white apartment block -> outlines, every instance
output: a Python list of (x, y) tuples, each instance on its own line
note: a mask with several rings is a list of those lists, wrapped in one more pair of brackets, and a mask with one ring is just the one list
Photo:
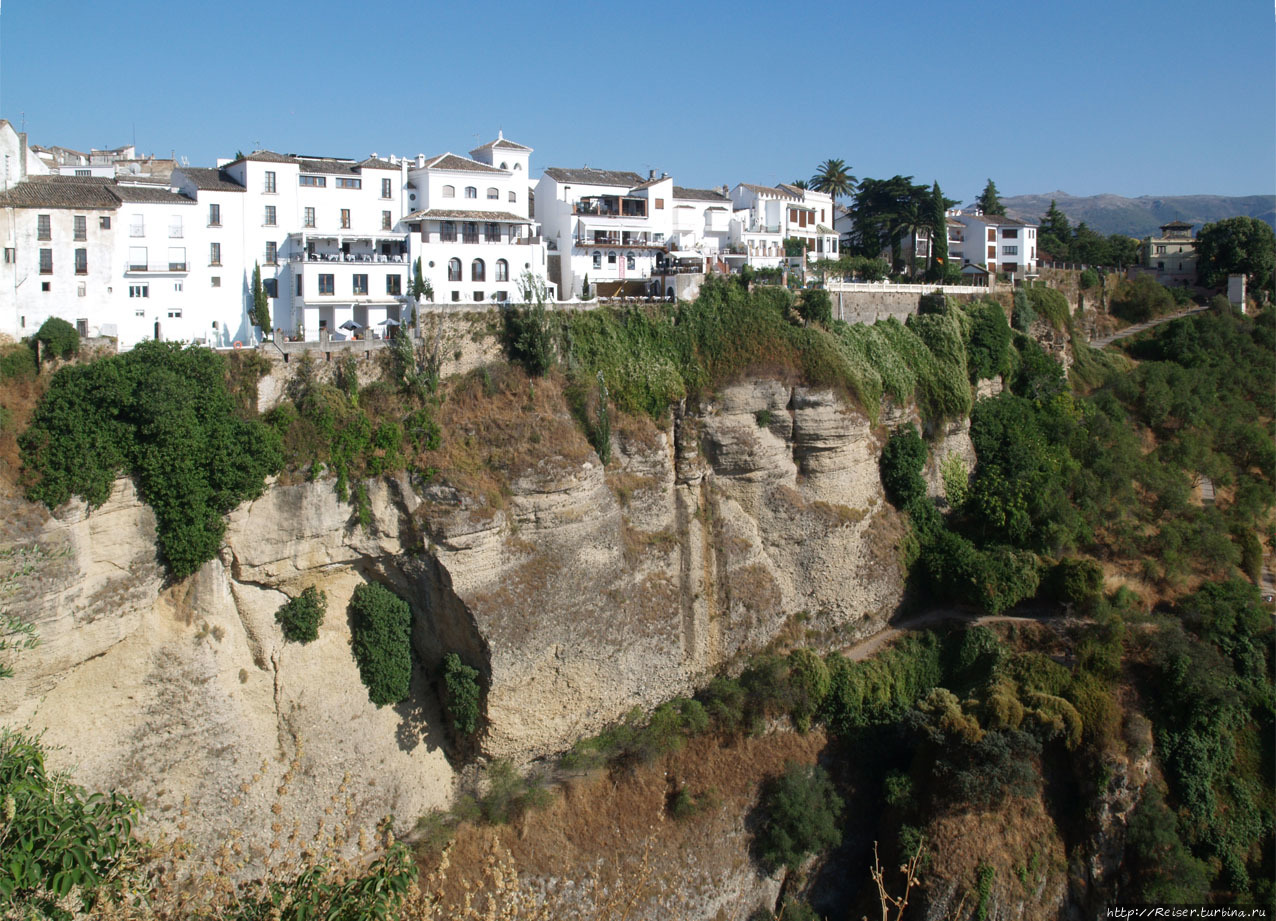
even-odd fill
[(775, 187), (739, 183), (731, 191), (730, 196), (734, 209), (731, 237), (734, 252), (726, 257), (734, 268), (746, 264), (756, 267), (777, 267), (785, 262), (784, 239), (792, 238), (802, 241), (807, 260), (838, 259), (839, 249), (838, 233), (833, 229), (833, 203), (830, 195), (785, 184)]
[[(431, 158), (419, 157), (408, 167), (408, 192), (411, 209), (401, 220), (410, 232), (412, 255), (420, 259), (423, 277), (431, 286), (436, 303), (475, 303), (519, 301), (522, 297), (521, 284), (526, 273), (547, 284), (546, 248), (531, 217), (528, 177), (532, 149), (498, 135), (496, 139), (471, 151), (468, 158), (448, 152)], [(555, 295), (555, 285), (549, 284), (551, 298)]]
[[(1001, 215), (986, 215), (976, 210), (949, 212), (949, 221), (955, 221), (963, 226), (961, 249), (963, 264), (983, 265), (990, 273), (1002, 273), (1014, 275), (1031, 275), (1037, 272), (1037, 224)], [(950, 258), (957, 258), (952, 255), (952, 236), (950, 232)]]

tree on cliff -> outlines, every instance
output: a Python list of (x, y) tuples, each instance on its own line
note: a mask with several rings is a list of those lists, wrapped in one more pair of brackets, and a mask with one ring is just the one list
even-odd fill
[(1052, 199), (1048, 210), (1042, 218), (1038, 234), (1038, 251), (1047, 253), (1056, 261), (1065, 262), (1069, 261), (1072, 232), (1067, 216), (1057, 206), (1056, 201)]
[(985, 215), (1005, 215), (1005, 208), (1000, 199), (998, 189), (990, 177), (983, 191), (977, 200), (976, 205), (982, 210)]
[(1266, 222), (1252, 217), (1235, 217), (1205, 225), (1196, 238), (1199, 277), (1202, 283), (1211, 286), (1225, 285), (1229, 274), (1245, 274), (1250, 291), (1273, 291), (1273, 274), (1276, 270), (1276, 234)]

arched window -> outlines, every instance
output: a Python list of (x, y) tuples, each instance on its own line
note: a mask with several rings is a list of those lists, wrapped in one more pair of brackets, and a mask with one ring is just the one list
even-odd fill
[(634, 270), (636, 267), (636, 262), (635, 255), (631, 252), (626, 254), (626, 266), (627, 270)]
[(520, 164), (516, 162), (513, 168), (517, 171), (517, 170), (521, 170), (521, 164)]
[(508, 262), (504, 259), (498, 259), (495, 265), (495, 282), (504, 282), (508, 281), (508, 275), (509, 271)]
[(462, 280), (462, 270), (461, 261), (457, 258), (451, 258), (448, 263), (448, 281), (458, 281)]
[(464, 191), (464, 197), (467, 199), (477, 199), (477, 187), (466, 187)]
[(455, 198), (455, 187), (451, 185), (443, 185), (441, 192), (441, 196), (444, 198)]
[(476, 259), (472, 262), (471, 271), (471, 280), (477, 282), (485, 281), (485, 265), (482, 259)]
[(508, 201), (512, 203), (517, 202), (517, 194), (513, 191), (508, 192)]
[(504, 170), (508, 169), (507, 164), (507, 163), (503, 161), (500, 165), (500, 169)]
[(601, 261), (602, 257), (600, 251), (595, 251), (592, 255), (592, 264), (595, 269), (601, 268)]
[(609, 251), (607, 255), (608, 266), (613, 266), (617, 264), (617, 254), (613, 251)]
[(486, 198), (490, 200), (499, 200), (499, 190), (495, 187), (489, 187), (486, 192)]

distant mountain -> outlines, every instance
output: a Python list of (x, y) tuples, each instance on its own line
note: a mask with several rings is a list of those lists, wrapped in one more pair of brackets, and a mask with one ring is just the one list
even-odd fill
[(1265, 221), (1276, 228), (1276, 195), (1235, 196), (1201, 195), (1129, 198), (1111, 194), (1077, 197), (1061, 191), (1051, 193), (1002, 197), (1009, 216), (1039, 222), (1053, 198), (1073, 226), (1084, 221), (1090, 228), (1104, 235), (1118, 233), (1141, 238), (1156, 232), (1161, 225), (1173, 220), (1191, 221), (1199, 231), (1201, 225), (1230, 217), (1251, 216)]

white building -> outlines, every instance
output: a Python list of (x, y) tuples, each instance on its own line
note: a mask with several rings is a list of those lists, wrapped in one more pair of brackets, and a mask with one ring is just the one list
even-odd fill
[(438, 303), (475, 303), (512, 301), (521, 298), (520, 284), (526, 272), (547, 283), (546, 248), (531, 217), (528, 174), (532, 149), (497, 135), (497, 139), (470, 151), (470, 158), (448, 152), (431, 158), (419, 157), (408, 168), (408, 193), (412, 209), (401, 221), (410, 230), (412, 256), (420, 259), (424, 280), (430, 284)]
[[(949, 220), (963, 224), (962, 262), (985, 266), (989, 272), (1016, 275), (1032, 275), (1037, 273), (1037, 224), (1001, 215), (986, 215), (976, 210), (949, 212)], [(952, 244), (950, 235), (950, 257)]]
[(840, 251), (838, 235), (833, 228), (833, 203), (830, 195), (785, 184), (775, 187), (740, 183), (732, 189), (730, 196), (734, 209), (731, 239), (737, 252), (728, 257), (730, 262), (760, 267), (777, 267), (785, 261), (784, 239), (800, 240), (806, 258), (811, 260), (836, 259)]

